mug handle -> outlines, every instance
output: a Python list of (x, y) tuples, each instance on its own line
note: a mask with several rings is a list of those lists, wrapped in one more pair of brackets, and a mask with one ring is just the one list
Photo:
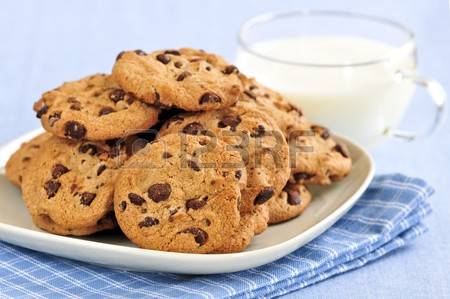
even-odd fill
[(418, 75), (414, 74), (408, 74), (398, 70), (397, 74), (400, 78), (400, 80), (408, 80), (417, 85), (425, 88), (428, 94), (436, 108), (435, 113), (434, 119), (431, 125), (427, 128), (423, 130), (418, 132), (398, 130), (396, 129), (387, 131), (386, 134), (390, 136), (408, 141), (413, 141), (417, 138), (428, 136), (434, 133), (434, 132), (444, 121), (446, 116), (447, 104), (447, 95), (445, 90), (441, 84), (437, 81), (432, 79), (426, 79)]

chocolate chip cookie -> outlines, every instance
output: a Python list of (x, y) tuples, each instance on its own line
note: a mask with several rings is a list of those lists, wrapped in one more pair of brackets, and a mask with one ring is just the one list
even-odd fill
[(117, 170), (126, 158), (125, 150), (117, 147), (114, 142), (79, 142), (53, 136), (41, 144), (41, 148), (35, 154), (23, 175), (22, 190), (26, 205), (36, 225), (47, 231), (57, 234), (83, 235), (115, 227), (115, 221), (110, 217), (113, 210), (113, 187), (116, 176)]
[(309, 131), (305, 131), (299, 130), (291, 133), (289, 141), (290, 153), (290, 157), (292, 172), (296, 180), (301, 181), (306, 184), (317, 184), (326, 185), (343, 178), (350, 172), (352, 166), (352, 162), (349, 151), (344, 144), (337, 143), (331, 136), (327, 128), (316, 125), (312, 125)]
[(42, 133), (27, 142), (23, 143), (17, 151), (13, 153), (7, 162), (5, 167), (6, 177), (15, 185), (20, 187), (22, 182), (23, 174), (30, 162), (34, 157), (36, 152), (41, 148), (42, 143), (46, 142), (52, 135), (48, 133)]
[(206, 136), (197, 136), (169, 134), (151, 143), (127, 161), (121, 170), (115, 184), (114, 207), (117, 220), (122, 230), (133, 243), (143, 248), (167, 251), (199, 253), (225, 252), (224, 247), (240, 224), (239, 204), (241, 195), (240, 191), (246, 184), (246, 171), (238, 153), (226, 150), (224, 143)]
[(320, 184), (325, 185), (343, 178), (350, 172), (352, 164), (350, 156), (345, 146), (337, 143), (327, 128), (312, 124), (303, 114), (301, 110), (292, 105), (279, 94), (260, 84), (253, 79), (252, 80), (240, 74), (240, 78), (244, 87), (243, 95), (237, 105), (240, 106), (251, 106), (267, 113), (272, 116), (285, 135), (289, 143), (290, 153), (290, 165), (292, 169), (292, 173), (306, 184)]
[(228, 144), (228, 150), (239, 152), (248, 172), (247, 186), (242, 192), (241, 213), (248, 213), (256, 206), (264, 203), (280, 192), (288, 180), (290, 173), (288, 153), (288, 145), (282, 133), (272, 118), (252, 107), (237, 106), (219, 110), (197, 113), (190, 113), (182, 114), (172, 117), (162, 128), (160, 132), (161, 136), (173, 133), (192, 135), (209, 135), (224, 141)]
[(143, 131), (155, 124), (158, 120), (159, 109), (137, 100), (134, 95), (121, 89), (113, 80), (111, 76), (98, 74), (77, 81), (65, 83), (54, 90), (44, 93), (41, 99), (34, 104), (34, 109), (44, 128), (55, 135), (76, 140), (105, 140), (123, 137)]
[(309, 204), (312, 198), (311, 194), (305, 186), (301, 182), (297, 182), (288, 182), (286, 186), (284, 187), (282, 192), (273, 199), (266, 204), (269, 210), (269, 224), (274, 224), (286, 221), (296, 217), (300, 215), (306, 208)]
[(112, 74), (121, 87), (148, 103), (168, 107), (177, 107), (189, 111), (211, 110), (227, 107), (236, 102), (241, 92), (241, 85), (236, 67), (227, 63), (224, 59), (218, 56), (204, 51), (187, 48), (176, 50), (164, 50), (148, 53), (141, 50), (123, 52), (118, 55)]

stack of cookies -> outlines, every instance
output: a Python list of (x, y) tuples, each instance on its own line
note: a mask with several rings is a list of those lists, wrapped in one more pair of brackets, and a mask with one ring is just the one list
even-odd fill
[(198, 253), (225, 253), (242, 251), (250, 244), (254, 236), (263, 232), (269, 224), (276, 224), (299, 216), (313, 198), (307, 187), (311, 184), (327, 185), (346, 176), (351, 168), (351, 160), (345, 147), (335, 141), (326, 128), (310, 123), (298, 108), (293, 106), (280, 95), (241, 73), (221, 57), (198, 50), (185, 48), (177, 50), (165, 50), (148, 53), (141, 50), (123, 52), (118, 55), (111, 75), (98, 74), (65, 84), (44, 94), (33, 106), (46, 132), (23, 144), (7, 163), (6, 174), (10, 181), (21, 188), (26, 205), (36, 225), (42, 229), (55, 234), (81, 236), (119, 227), (132, 242), (143, 248), (168, 251)]

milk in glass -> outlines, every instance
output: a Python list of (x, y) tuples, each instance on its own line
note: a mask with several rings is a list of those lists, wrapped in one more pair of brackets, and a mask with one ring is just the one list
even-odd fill
[(414, 92), (414, 84), (403, 79), (398, 72), (411, 73), (415, 71), (415, 60), (411, 49), (397, 48), (379, 41), (349, 36), (314, 36), (267, 40), (252, 45), (252, 50), (264, 56), (288, 62), (282, 63), (261, 57), (242, 50), (238, 54), (236, 63), (242, 72), (254, 77), (263, 84), (276, 90), (304, 111), (305, 115), (315, 122), (322, 124), (365, 145), (373, 145), (390, 129), (396, 128)]

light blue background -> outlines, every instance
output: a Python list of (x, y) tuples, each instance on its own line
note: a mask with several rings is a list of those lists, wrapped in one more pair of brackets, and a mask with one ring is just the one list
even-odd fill
[[(419, 68), (422, 73), (440, 80), (450, 92), (450, 23), (448, 2), (444, 0), (400, 1), (381, 0), (377, 1), (329, 1), (325, 0), (307, 1), (211, 1), (49, 1), (11, 1), (0, 2), (0, 143), (4, 143), (19, 135), (39, 126), (31, 107), (41, 93), (58, 85), (64, 81), (76, 79), (95, 72), (109, 72), (115, 57), (120, 50), (140, 48), (147, 50), (183, 46), (192, 46), (219, 53), (232, 60), (236, 49), (236, 33), (241, 23), (252, 15), (274, 10), (278, 11), (303, 8), (339, 9), (378, 15), (398, 20), (416, 32), (419, 51)], [(429, 139), (409, 144), (393, 141), (389, 141), (373, 151), (378, 173), (399, 172), (424, 178), (438, 190), (431, 200), (435, 213), (427, 220), (431, 231), (412, 245), (363, 268), (331, 279), (290, 295), (317, 298), (381, 297), (396, 298), (426, 297), (431, 298), (450, 297), (450, 198), (448, 189), (450, 185), (450, 126), (448, 122), (436, 135)], [(426, 122), (431, 109), (423, 92), (418, 91), (405, 122), (405, 126), (420, 125)]]

